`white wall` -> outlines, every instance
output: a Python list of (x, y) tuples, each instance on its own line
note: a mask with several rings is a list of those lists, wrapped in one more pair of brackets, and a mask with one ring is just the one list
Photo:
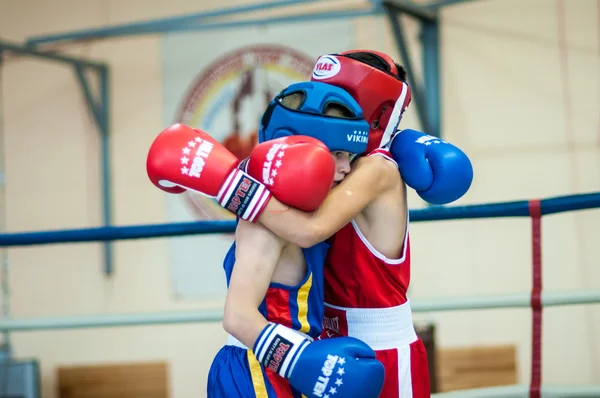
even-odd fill
[[(475, 179), (471, 192), (456, 204), (535, 198), (599, 190), (600, 106), (600, 68), (597, 1), (550, 2), (545, 0), (486, 0), (451, 7), (443, 10), (442, 93), (444, 131), (446, 138), (464, 148), (474, 162)], [(98, 137), (70, 68), (30, 59), (10, 57), (1, 69), (5, 141), (7, 230), (26, 231), (94, 226), (100, 224)], [(172, 296), (166, 238), (115, 243), (116, 272), (110, 279), (102, 276), (101, 245), (85, 244), (9, 249), (11, 308), (13, 317), (80, 315), (188, 309), (219, 308), (221, 303), (178, 300)], [(163, 129), (160, 37), (150, 36), (62, 46), (61, 50), (109, 62), (112, 75), (112, 162), (115, 220), (118, 225), (163, 222), (166, 218), (165, 196), (148, 183), (143, 164), (152, 135)], [(412, 228), (414, 257), (412, 299), (528, 291), (531, 284), (530, 223), (524, 218), (413, 224)], [(68, 331), (14, 333), (13, 342), (17, 358), (36, 357), (42, 362), (44, 397), (55, 397), (55, 367), (68, 364), (160, 359), (170, 361), (172, 397), (202, 396), (211, 359), (225, 339), (219, 323)], [(34, 35), (101, 26), (231, 5), (242, 1), (203, 2), (181, 0), (168, 4), (162, 1), (3, 0), (0, 4), (1, 38), (18, 42)], [(544, 313), (544, 383), (600, 383), (600, 310), (598, 305), (546, 309)], [(546, 217), (543, 221), (544, 289), (600, 288), (600, 276), (594, 244), (597, 240), (600, 210)], [(519, 346), (520, 382), (529, 381), (530, 317), (529, 310), (492, 310), (454, 313), (418, 314), (416, 318), (436, 321), (440, 346), (507, 343)], [(357, 45), (386, 51), (398, 58), (387, 22), (379, 17), (356, 20)], [(566, 46), (561, 50), (560, 4), (564, 4)], [(413, 107), (404, 124), (419, 127)], [(411, 44), (418, 40), (414, 24), (410, 23)], [(424, 205), (412, 194), (411, 207)]]

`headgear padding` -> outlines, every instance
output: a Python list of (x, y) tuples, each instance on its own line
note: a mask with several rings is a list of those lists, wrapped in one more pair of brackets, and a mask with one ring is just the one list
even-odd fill
[[(350, 94), (338, 87), (319, 82), (302, 82), (291, 85), (282, 91), (269, 105), (262, 118), (259, 133), (259, 142), (292, 135), (303, 135), (312, 137), (321, 141), (332, 151), (343, 151), (358, 154), (366, 151), (368, 140), (369, 125), (364, 118), (360, 107)], [(282, 99), (295, 93), (303, 93), (303, 99), (298, 109), (292, 109), (283, 105)], [(329, 115), (325, 113), (328, 107), (334, 104), (346, 110), (350, 117)]]

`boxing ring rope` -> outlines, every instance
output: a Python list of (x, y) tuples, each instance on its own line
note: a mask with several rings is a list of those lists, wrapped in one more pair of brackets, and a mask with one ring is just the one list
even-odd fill
[[(190, 222), (89, 228), (0, 234), (0, 248), (5, 247), (25, 246), (64, 243), (98, 242), (182, 236), (219, 233), (233, 233), (235, 228), (235, 221), (199, 221)], [(410, 223), (417, 222), (465, 219), (519, 217), (530, 217), (530, 203), (538, 201), (513, 201), (507, 202), (462, 206), (432, 207), (424, 209), (410, 210)], [(591, 209), (600, 207), (600, 192), (542, 199), (540, 202), (540, 216), (572, 211)]]
[[(503, 295), (429, 299), (412, 302), (413, 312), (424, 312), (506, 308), (532, 308), (532, 352), (530, 384), (457, 391), (432, 395), (439, 398), (468, 397), (586, 397), (600, 397), (600, 386), (541, 386), (541, 367), (542, 311), (543, 307), (600, 303), (600, 290), (542, 291), (541, 218), (545, 215), (596, 208), (600, 208), (600, 192), (592, 193), (557, 197), (540, 200), (519, 201), (463, 206), (433, 207), (410, 211), (411, 222), (508, 217), (529, 217), (532, 221), (532, 289), (530, 293), (520, 293)], [(0, 248), (10, 247), (83, 242), (98, 242), (234, 232), (235, 221), (200, 221), (181, 223), (143, 225), (0, 234)], [(0, 331), (5, 332), (125, 326), (189, 323), (220, 322), (222, 318), (222, 310), (207, 310), (203, 311), (177, 311), (162, 313), (116, 314), (110, 315), (0, 319)]]

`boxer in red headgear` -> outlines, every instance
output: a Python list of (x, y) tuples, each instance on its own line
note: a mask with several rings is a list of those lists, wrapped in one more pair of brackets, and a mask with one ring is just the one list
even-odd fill
[[(347, 177), (356, 177), (356, 182), (349, 180), (350, 192), (345, 192), (346, 200), (361, 202), (364, 207), (333, 237), (325, 266), (325, 298), (326, 306), (323, 337), (356, 336), (371, 346), (386, 368), (386, 378), (380, 398), (430, 397), (430, 385), (427, 358), (424, 346), (414, 330), (407, 291), (410, 279), (410, 248), (408, 232), (408, 211), (405, 185), (397, 164), (389, 150), (390, 144), (395, 137), (401, 119), (411, 100), (411, 91), (406, 81), (406, 72), (387, 55), (371, 51), (352, 51), (339, 54), (320, 57), (316, 64), (312, 79), (335, 85), (345, 89), (356, 99), (371, 127), (366, 155), (355, 163), (356, 173)], [(367, 191), (357, 196), (355, 191)]]

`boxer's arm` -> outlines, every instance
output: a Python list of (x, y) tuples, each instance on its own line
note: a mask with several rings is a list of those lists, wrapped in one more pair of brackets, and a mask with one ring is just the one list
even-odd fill
[(236, 242), (236, 261), (231, 276), (225, 304), (223, 325), (225, 330), (250, 348), (254, 346), (255, 340), (268, 323), (258, 309), (265, 296), (271, 280), (273, 273), (281, 255), (284, 245), (283, 241), (263, 226), (244, 221), (239, 221), (235, 234)]
[(303, 247), (310, 247), (329, 238), (347, 224), (371, 202), (380, 195), (395, 186), (401, 179), (396, 165), (380, 156), (362, 157), (352, 164), (352, 171), (337, 187), (332, 190), (319, 208), (313, 212), (303, 212), (285, 205), (272, 197), (260, 217), (259, 222), (285, 240)]

